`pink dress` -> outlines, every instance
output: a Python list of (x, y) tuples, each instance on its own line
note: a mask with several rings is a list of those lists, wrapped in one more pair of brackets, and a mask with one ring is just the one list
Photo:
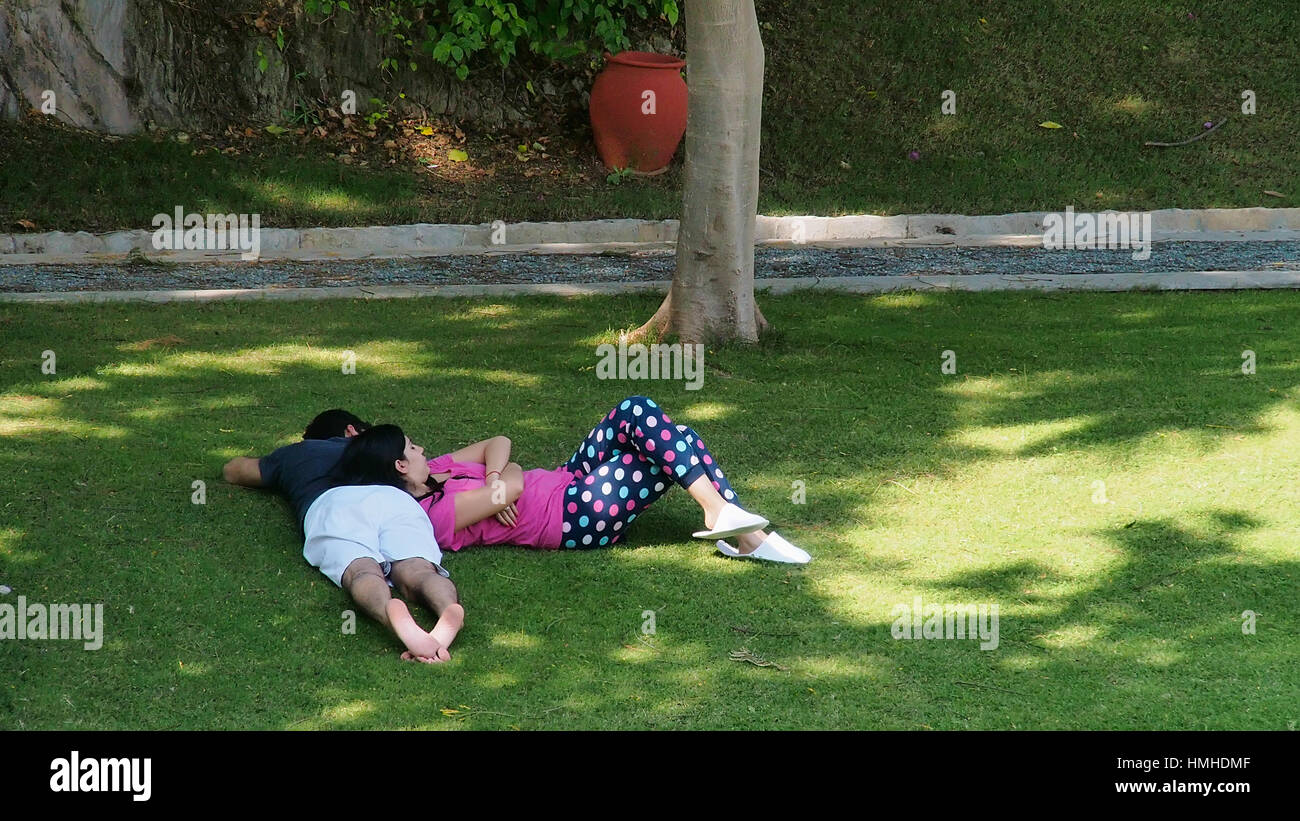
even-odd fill
[(537, 548), (558, 549), (562, 544), (563, 496), (565, 489), (575, 481), (576, 476), (565, 468), (528, 470), (524, 472), (524, 489), (516, 503), (516, 526), (512, 528), (501, 524), (494, 515), (458, 531), (455, 527), (454, 497), (456, 493), (484, 488), (486, 468), (483, 464), (455, 462), (449, 453), (429, 460), (430, 473), (450, 473), (442, 494), (435, 494), (419, 500), (419, 504), (427, 513), (440, 548), (457, 551), (468, 545), (510, 544)]

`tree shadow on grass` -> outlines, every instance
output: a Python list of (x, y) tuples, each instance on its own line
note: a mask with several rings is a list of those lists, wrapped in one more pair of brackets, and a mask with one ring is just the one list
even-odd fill
[[(836, 622), (834, 603), (807, 588), (816, 579), (803, 571), (726, 562), (669, 544), (646, 550), (617, 549), (598, 556), (485, 551), (456, 558), (477, 576), (482, 596), (511, 598), (512, 607), (480, 613), (478, 645), (448, 670), (402, 672), (389, 692), (367, 691), (366, 710), (341, 718), (358, 691), (329, 684), (318, 693), (328, 706), (306, 723), (314, 727), (375, 727), (840, 728), (1279, 728), (1293, 702), (1294, 647), (1283, 643), (1289, 627), (1280, 619), (1256, 635), (1243, 635), (1238, 615), (1245, 606), (1275, 612), (1284, 603), (1300, 562), (1217, 566), (1215, 561), (1241, 553), (1237, 540), (1256, 525), (1248, 516), (1211, 512), (1201, 528), (1151, 520), (1110, 534), (1123, 556), (1074, 595), (1055, 596), (1051, 567), (1029, 561), (923, 584), (927, 600), (1001, 603), (1000, 644), (993, 652), (980, 651), (978, 641), (898, 641), (891, 636), (891, 621)], [(754, 658), (789, 668), (758, 667), (729, 658), (744, 646)], [(1017, 613), (1028, 586), (1035, 612)], [(601, 606), (582, 605), (583, 592), (599, 593)], [(655, 617), (653, 635), (644, 630), (649, 614)]]
[[(1021, 557), (948, 577), (936, 587), (905, 562), (865, 550), (855, 534), (907, 526), (896, 504), (923, 483), (960, 482), (971, 469), (1051, 454), (1053, 447), (1124, 455), (1164, 430), (1185, 432), (1207, 453), (1268, 426), (1296, 385), (1297, 340), (1271, 329), (1295, 327), (1297, 307), (1276, 295), (1138, 295), (1090, 298), (1007, 295), (916, 295), (875, 299), (808, 295), (763, 301), (781, 336), (757, 348), (710, 349), (705, 391), (686, 391), (680, 383), (603, 382), (594, 378), (595, 344), (612, 340), (616, 322), (652, 311), (654, 299), (455, 301), (0, 308), (7, 339), (0, 396), (0, 467), (24, 495), (9, 514), (1, 567), (11, 587), (56, 601), (106, 601), (114, 627), (101, 656), (52, 646), (6, 645), (27, 685), (11, 716), (46, 726), (391, 726), (692, 726), (1173, 726), (1186, 712), (1142, 713), (1163, 668), (1194, 711), (1223, 695), (1225, 665), (1245, 665), (1269, 721), (1277, 713), (1277, 687), (1260, 678), (1289, 648), (1253, 656), (1225, 639), (1201, 657), (1173, 612), (1181, 594), (1201, 603), (1217, 577), (1205, 569), (1256, 523), (1250, 510), (1226, 512), (1208, 537), (1176, 522), (1145, 519), (1106, 534), (1127, 557), (1086, 590), (1061, 598), (1051, 564)], [(630, 393), (648, 393), (701, 432), (745, 498), (818, 557), (806, 570), (727, 562), (684, 538), (698, 515), (680, 493), (655, 506), (633, 536), (638, 549), (555, 555), (508, 549), (468, 553), (450, 560), (472, 610), (459, 661), (437, 673), (396, 665), (394, 644), (370, 624), (342, 633), (346, 597), (299, 559), (300, 545), (279, 502), (219, 482), (220, 462), (294, 440), (309, 417), (324, 407), (346, 405), (377, 421), (397, 420), (432, 451), (507, 432), (525, 465), (559, 464), (605, 409)], [(1045, 612), (1021, 617), (1006, 603), (1004, 649), (993, 655), (956, 642), (894, 642), (885, 614), (906, 596), (906, 586), (1027, 600)], [(1266, 587), (1262, 603), (1230, 608), (1281, 611), (1273, 578), (1295, 574), (1295, 563), (1233, 565), (1223, 582)], [(101, 694), (74, 713), (59, 696), (94, 690), (104, 680), (135, 694), (120, 704)], [(1127, 642), (1119, 613), (1155, 604), (1158, 618)], [(741, 646), (791, 668), (788, 672), (728, 659)], [(1257, 378), (1235, 375), (1243, 346), (1262, 354)], [(999, 445), (999, 430), (1044, 427), (1048, 434)], [(1217, 609), (1190, 625), (1196, 637), (1225, 626)], [(1052, 630), (1072, 632), (1059, 648), (1029, 647)], [(57, 376), (39, 374), (40, 351), (59, 353)], [(654, 637), (641, 632), (645, 609), (661, 613)], [(940, 373), (942, 351), (957, 352), (958, 374)], [(1257, 726), (1240, 710), (1222, 719), (1226, 726)], [(793, 482), (806, 483), (807, 504), (791, 501)], [(195, 480), (206, 481), (206, 503), (193, 504)], [(356, 374), (341, 371), (347, 351), (357, 356)], [(1088, 419), (1060, 434), (1056, 423)]]
[[(1292, 615), (1278, 610), (1300, 573), (1300, 562), (1253, 560), (1240, 543), (1246, 534), (1265, 525), (1248, 512), (1212, 510), (1192, 516), (1190, 521), (1142, 520), (1101, 532), (1121, 553), (1102, 574), (1084, 580), (1063, 596), (1052, 591), (1061, 587), (1060, 571), (1034, 561), (1019, 562), (987, 572), (957, 574), (928, 586), (961, 601), (1001, 601), (1002, 649), (985, 663), (981, 682), (1022, 690), (1035, 702), (1054, 702), (1069, 708), (1035, 722), (1035, 727), (1150, 728), (1181, 729), (1282, 728), (1296, 683), (1284, 672), (1296, 662), (1296, 646), (1285, 638)], [(1272, 623), (1257, 633), (1247, 615), (1272, 610)], [(1246, 705), (1245, 711), (1221, 709), (1227, 703)], [(1071, 688), (1048, 692), (1065, 683)]]

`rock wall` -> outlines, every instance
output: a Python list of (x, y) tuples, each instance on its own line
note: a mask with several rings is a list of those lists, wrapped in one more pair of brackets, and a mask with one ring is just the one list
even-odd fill
[(15, 0), (0, 4), (0, 113), (12, 119), (28, 108), (40, 108), (47, 98), (44, 92), (53, 91), (59, 119), (77, 126), (114, 133), (127, 133), (139, 129), (139, 120), (128, 101), (126, 78), (132, 72), (127, 60), (126, 27), (128, 0)]

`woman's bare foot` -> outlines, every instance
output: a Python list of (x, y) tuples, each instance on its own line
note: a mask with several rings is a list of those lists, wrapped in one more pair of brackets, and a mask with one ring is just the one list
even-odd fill
[(399, 599), (393, 598), (386, 604), (386, 612), (392, 629), (413, 656), (442, 660), (440, 653), (446, 656), (446, 649), (431, 634), (422, 630), (411, 615), (405, 603)]
[(688, 492), (700, 506), (704, 514), (705, 530), (712, 530), (719, 515), (727, 503), (713, 486), (711, 481), (706, 475), (702, 475), (688, 487)]
[(438, 658), (443, 661), (449, 660), (450, 656), (446, 648), (452, 643), (463, 626), (465, 613), (462, 605), (455, 603), (444, 608), (434, 628), (429, 634), (432, 639), (440, 645), (440, 654)]
[(766, 531), (761, 530), (743, 534), (736, 537), (738, 544), (737, 551), (742, 554), (747, 554), (751, 553), (758, 548), (767, 537)]

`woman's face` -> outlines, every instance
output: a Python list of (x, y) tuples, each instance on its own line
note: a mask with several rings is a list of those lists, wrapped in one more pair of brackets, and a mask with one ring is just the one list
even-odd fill
[(417, 487), (423, 485), (427, 480), (430, 474), (428, 463), (422, 447), (415, 444), (406, 436), (405, 443), (404, 458), (397, 461), (397, 469), (406, 479), (408, 483)]

